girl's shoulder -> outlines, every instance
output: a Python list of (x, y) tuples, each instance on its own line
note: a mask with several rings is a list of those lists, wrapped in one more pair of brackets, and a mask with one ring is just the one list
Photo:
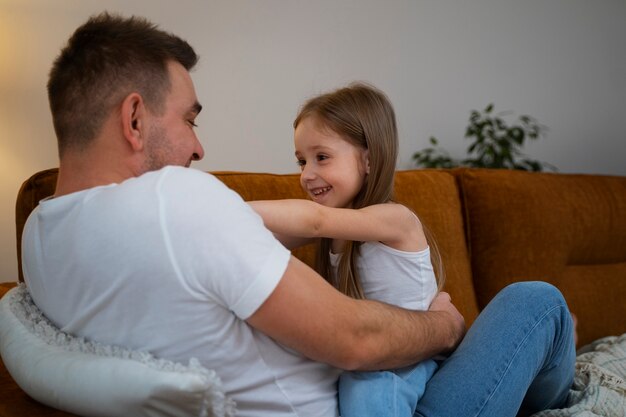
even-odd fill
[(413, 210), (406, 206), (400, 203), (389, 201), (389, 202), (377, 204), (371, 206), (367, 206), (374, 212), (377, 212), (381, 214), (385, 214), (391, 218), (396, 220), (400, 222), (404, 222), (412, 224), (417, 221), (417, 224), (421, 225), (419, 218)]
[(387, 239), (380, 240), (379, 242), (395, 250), (410, 252), (417, 252), (423, 250), (428, 246), (426, 240), (421, 222), (415, 212), (406, 206), (395, 202), (389, 202), (371, 206), (374, 215), (385, 224), (388, 229), (388, 234)]

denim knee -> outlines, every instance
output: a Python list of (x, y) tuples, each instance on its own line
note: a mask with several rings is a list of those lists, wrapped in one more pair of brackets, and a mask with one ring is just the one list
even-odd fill
[(524, 281), (511, 284), (504, 288), (498, 295), (507, 299), (516, 300), (523, 300), (527, 303), (532, 303), (537, 305), (546, 303), (553, 306), (566, 305), (566, 302), (560, 290), (550, 283), (542, 281)]

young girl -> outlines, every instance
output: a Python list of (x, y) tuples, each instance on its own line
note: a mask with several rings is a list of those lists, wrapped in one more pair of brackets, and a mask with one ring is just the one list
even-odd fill
[[(393, 201), (393, 185), (398, 145), (397, 131), (394, 111), (388, 99), (381, 91), (365, 84), (354, 84), (314, 98), (305, 103), (294, 122), (295, 155), (301, 170), (300, 183), (312, 201), (296, 200), (257, 201), (249, 203), (263, 218), (265, 224), (290, 249), (320, 237), (317, 255), (317, 271), (340, 291), (351, 297), (373, 299), (411, 309), (427, 310), (442, 283), (440, 261), (434, 244), (427, 239), (424, 227), (410, 209)], [(339, 382), (339, 405), (341, 417), (395, 415), (412, 416), (428, 381), (438, 366), (433, 359), (410, 367), (391, 371), (369, 372), (343, 372)], [(438, 267), (437, 275), (430, 257)]]

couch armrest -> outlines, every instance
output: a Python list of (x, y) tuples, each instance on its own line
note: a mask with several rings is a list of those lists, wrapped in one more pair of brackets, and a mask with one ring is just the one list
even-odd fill
[(15, 287), (17, 284), (17, 282), (4, 282), (0, 283), (0, 298), (2, 298), (10, 289)]

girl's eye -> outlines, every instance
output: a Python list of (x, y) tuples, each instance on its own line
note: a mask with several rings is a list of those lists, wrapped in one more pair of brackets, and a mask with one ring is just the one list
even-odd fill
[(328, 159), (328, 156), (324, 155), (318, 155), (317, 158), (318, 161), (322, 161)]
[(306, 161), (302, 159), (298, 159), (296, 162), (298, 166), (303, 167), (306, 165)]

